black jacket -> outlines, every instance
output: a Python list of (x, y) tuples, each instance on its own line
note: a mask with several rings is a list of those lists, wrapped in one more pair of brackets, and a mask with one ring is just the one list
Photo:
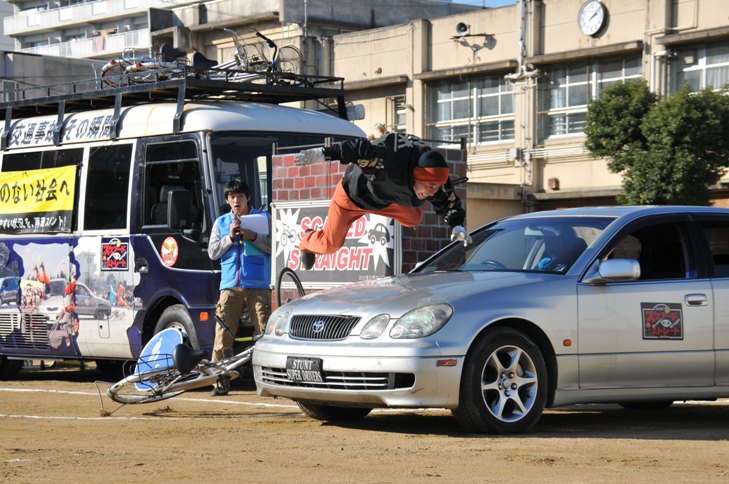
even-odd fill
[[(372, 142), (364, 138), (340, 142), (324, 149), (324, 156), (330, 160), (339, 160), (341, 164), (348, 164), (342, 182), (345, 191), (352, 202), (363, 210), (376, 210), (384, 208), (393, 203), (404, 206), (417, 207), (423, 205), (424, 201), (417, 198), (413, 188), (413, 170), (421, 153), (431, 149), (423, 141), (416, 137), (402, 133), (390, 133)], [(463, 225), (465, 218), (465, 213), (449, 179), (434, 196), (428, 198), (435, 210), (450, 226)]]

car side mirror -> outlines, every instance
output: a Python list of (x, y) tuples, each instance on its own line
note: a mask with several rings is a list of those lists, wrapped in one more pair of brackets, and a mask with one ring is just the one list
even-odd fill
[(610, 259), (603, 261), (595, 261), (582, 281), (588, 284), (602, 284), (610, 282), (618, 282), (638, 280), (641, 274), (640, 264), (637, 260), (631, 259)]

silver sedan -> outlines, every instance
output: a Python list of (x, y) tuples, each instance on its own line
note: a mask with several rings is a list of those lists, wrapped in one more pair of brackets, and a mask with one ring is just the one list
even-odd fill
[(646, 409), (666, 407), (677, 400), (729, 397), (729, 210), (704, 207), (608, 207), (539, 212), (504, 219), (472, 232), (473, 245), (451, 244), (409, 274), (359, 283), (310, 295), (280, 307), (272, 315), (253, 356), (254, 373), (259, 395), (290, 397), (312, 418), (335, 421), (363, 418), (375, 407), (424, 408), (450, 408), (460, 424), (471, 431), (494, 433), (522, 433), (536, 424), (545, 408), (577, 403), (618, 403), (626, 407)]

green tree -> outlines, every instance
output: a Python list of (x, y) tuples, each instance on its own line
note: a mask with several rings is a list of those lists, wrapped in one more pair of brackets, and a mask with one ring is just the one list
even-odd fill
[(628, 204), (679, 204), (710, 205), (711, 187), (718, 182), (729, 163), (729, 98), (726, 91), (716, 92), (708, 89), (694, 94), (685, 87), (669, 98), (659, 99), (648, 90), (643, 80), (626, 82), (606, 89), (599, 100), (589, 103), (585, 129), (587, 149), (595, 156), (611, 158), (607, 166), (612, 172), (622, 173), (624, 194), (619, 201)]

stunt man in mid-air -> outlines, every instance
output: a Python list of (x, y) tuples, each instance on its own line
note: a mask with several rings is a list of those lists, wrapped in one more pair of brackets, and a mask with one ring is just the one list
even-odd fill
[(302, 267), (307, 270), (313, 267), (316, 254), (326, 254), (335, 252), (344, 245), (347, 232), (354, 221), (366, 213), (372, 213), (393, 218), (406, 227), (415, 227), (423, 219), (422, 206), (428, 199), (437, 212), (452, 229), (451, 240), (460, 240), (466, 245), (472, 241), (464, 227), (465, 213), (449, 179), (449, 169), (442, 155), (428, 146), (420, 138), (402, 133), (389, 133), (372, 142), (364, 138), (335, 143), (330, 147), (303, 150), (294, 157), (296, 165), (304, 165), (326, 160), (339, 160), (341, 164), (348, 164), (342, 180), (336, 187), (324, 227), (319, 230), (306, 232), (302, 237), (300, 244)]

